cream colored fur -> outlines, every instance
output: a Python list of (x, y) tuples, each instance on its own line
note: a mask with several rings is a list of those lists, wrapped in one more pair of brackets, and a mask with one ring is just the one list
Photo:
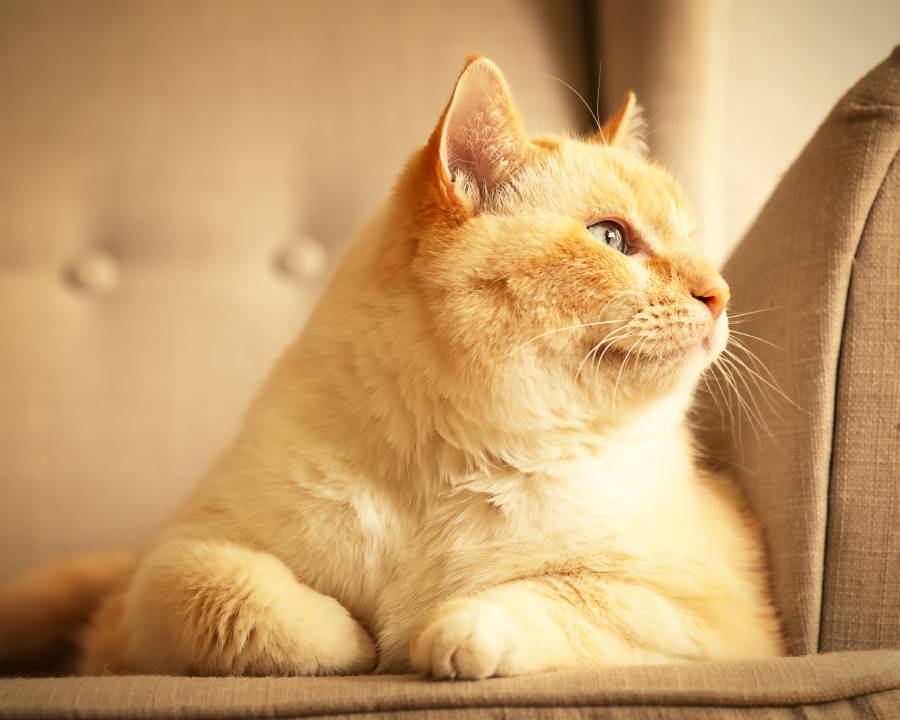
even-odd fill
[[(86, 672), (317, 674), (412, 670), (442, 678), (476, 678), (607, 664), (680, 661), (783, 653), (758, 537), (727, 482), (700, 470), (684, 419), (695, 385), (727, 341), (727, 315), (713, 316), (702, 297), (727, 301), (727, 287), (692, 245), (690, 218), (673, 180), (636, 153), (623, 116), (598, 141), (525, 136), (500, 72), (484, 59), (468, 63), (431, 142), (413, 157), (390, 198), (357, 237), (301, 336), (284, 354), (246, 415), (243, 430), (190, 500), (147, 550), (118, 609), (108, 611), (117, 639), (98, 626), (87, 637)], [(606, 217), (628, 226), (641, 251), (627, 257), (599, 243), (584, 227)]]

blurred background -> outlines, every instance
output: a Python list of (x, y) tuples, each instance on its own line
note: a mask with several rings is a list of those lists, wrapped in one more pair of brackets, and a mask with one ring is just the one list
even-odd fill
[(698, 213), (701, 243), (716, 262), (724, 261), (787, 166), (841, 94), (900, 40), (900, 4), (894, 0), (558, 0), (456, 0), (450, 2), (399, 0), (0, 0), (0, 577), (39, 560), (91, 548), (139, 544), (182, 499), (237, 427), (242, 409), (278, 352), (297, 331), (352, 230), (383, 196), (406, 157), (429, 136), (467, 54), (478, 51), (494, 59), (506, 73), (527, 124), (533, 132), (587, 131), (593, 120), (575, 90), (604, 117), (632, 86), (646, 107), (652, 152), (683, 182)]

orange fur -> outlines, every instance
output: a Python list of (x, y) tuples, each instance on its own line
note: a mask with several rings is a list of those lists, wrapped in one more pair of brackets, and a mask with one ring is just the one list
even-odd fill
[(83, 556), (73, 560), (39, 567), (0, 585), (0, 667), (8, 671), (53, 672), (71, 669), (72, 656), (79, 644), (79, 635), (106, 595), (125, 583), (136, 559), (130, 553), (116, 552)]
[(635, 112), (637, 101), (634, 92), (629, 90), (619, 108), (604, 124), (598, 134), (598, 140), (603, 144), (616, 144), (617, 139), (620, 139), (620, 131), (626, 131), (628, 127), (628, 120)]
[[(371, 671), (397, 671), (470, 678), (616, 663), (677, 662), (715, 657), (768, 656), (783, 653), (758, 536), (732, 495), (697, 464), (684, 417), (697, 381), (727, 342), (727, 285), (693, 245), (690, 211), (670, 175), (641, 156), (639, 108), (631, 94), (607, 127), (606, 144), (561, 137), (528, 138), (499, 69), (484, 58), (470, 57), (433, 134), (406, 166), (386, 204), (361, 231), (302, 333), (277, 364), (248, 412), (240, 436), (143, 556), (126, 591), (105, 602), (87, 633), (83, 671), (227, 674), (322, 674)], [(620, 248), (590, 229), (602, 220), (617, 222), (629, 245)]]

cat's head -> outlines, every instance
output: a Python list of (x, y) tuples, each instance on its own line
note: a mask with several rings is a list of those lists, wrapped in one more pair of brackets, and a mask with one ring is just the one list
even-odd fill
[[(640, 111), (632, 93), (601, 131), (590, 137), (531, 137), (525, 132), (502, 74), (490, 60), (473, 56), (460, 75), (447, 106), (426, 146), (412, 159), (394, 194), (394, 229), (403, 239), (392, 238), (379, 261), (382, 286), (389, 295), (395, 286), (413, 288), (427, 340), (416, 334), (414, 353), (430, 342), (442, 366), (441, 377), (488, 403), (533, 404), (561, 415), (583, 406), (608, 416), (614, 402), (625, 408), (687, 388), (688, 392), (726, 343), (729, 288), (694, 243), (690, 213), (674, 179), (643, 156)], [(394, 342), (403, 344), (409, 319), (400, 312)]]

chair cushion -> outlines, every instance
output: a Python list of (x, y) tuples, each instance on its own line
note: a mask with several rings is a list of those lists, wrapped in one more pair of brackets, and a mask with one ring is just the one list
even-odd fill
[(900, 651), (876, 651), (766, 660), (617, 668), (594, 671), (563, 672), (472, 682), (436, 682), (408, 676), (368, 676), (333, 678), (195, 678), (150, 676), (78, 678), (12, 679), (0, 681), (0, 718), (211, 718), (381, 716), (409, 717), (412, 710), (426, 717), (581, 718), (795, 718), (900, 717)]
[[(793, 653), (900, 646), (900, 489), (900, 352), (900, 173), (896, 161), (900, 140), (900, 47), (842, 98), (781, 182), (723, 271), (732, 288), (735, 337), (755, 351), (794, 405), (765, 387), (768, 372), (737, 353), (761, 378), (748, 374), (742, 392), (752, 407), (718, 430), (716, 455), (730, 459), (765, 530), (769, 545), (776, 601), (783, 615), (789, 647)], [(770, 346), (738, 333), (761, 336)]]

